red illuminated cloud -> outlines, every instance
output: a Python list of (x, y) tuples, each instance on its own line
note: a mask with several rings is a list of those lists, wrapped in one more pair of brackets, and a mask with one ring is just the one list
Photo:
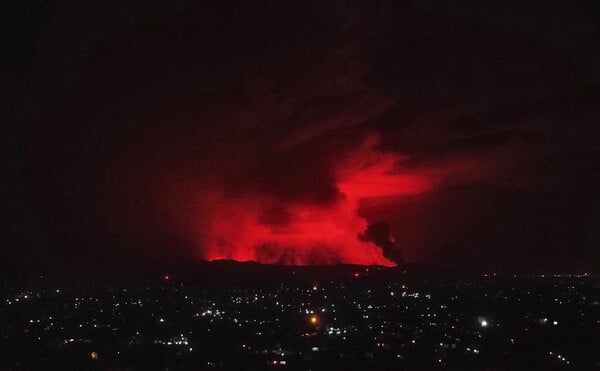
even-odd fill
[[(267, 194), (254, 194), (230, 197), (220, 191), (206, 192), (199, 202), (209, 207), (203, 210), (209, 214), (204, 216), (205, 225), (197, 225), (200, 231), (199, 248), (203, 257), (209, 260), (219, 259), (252, 260), (264, 263), (297, 264), (322, 264), (343, 263), (393, 265), (394, 263), (384, 257), (381, 248), (370, 242), (360, 240), (358, 236), (366, 230), (369, 221), (359, 216), (358, 209), (361, 200), (367, 198), (413, 194), (425, 191), (429, 186), (427, 180), (416, 174), (397, 174), (397, 156), (391, 153), (382, 153), (375, 148), (376, 143), (371, 140), (348, 156), (336, 171), (335, 185), (340, 195), (329, 202), (322, 203), (283, 199)], [(275, 207), (280, 213), (273, 218), (268, 215)]]
[[(361, 202), (371, 199), (383, 199), (421, 194), (432, 189), (438, 180), (440, 172), (430, 171), (421, 173), (414, 170), (409, 172), (402, 169), (404, 157), (395, 152), (384, 152), (379, 149), (379, 139), (377, 135), (369, 134), (358, 146), (347, 153), (338, 153), (340, 159), (332, 162), (333, 183), (338, 195), (325, 202), (312, 202), (301, 199), (291, 199), (267, 192), (228, 194), (215, 187), (201, 191), (201, 196), (197, 201), (202, 222), (197, 224), (198, 248), (202, 257), (207, 260), (226, 259), (295, 265), (340, 263), (392, 265), (395, 263), (385, 257), (382, 249), (373, 243), (359, 238), (370, 224), (359, 212)], [(309, 174), (311, 169), (305, 168), (301, 170)]]
[[(362, 204), (394, 205), (399, 197), (411, 197), (425, 195), (450, 182), (456, 184), (488, 182), (497, 172), (498, 155), (456, 156), (416, 166), (409, 156), (396, 151), (381, 149), (381, 135), (369, 130), (354, 129), (354, 140), (335, 130), (328, 139), (314, 138), (311, 146), (273, 150), (268, 161), (244, 162), (249, 169), (224, 176), (214, 175), (204, 179), (203, 185), (190, 183), (194, 196), (184, 203), (192, 205), (192, 211), (181, 219), (186, 226), (181, 231), (189, 234), (200, 257), (207, 260), (228, 259), (269, 263), (301, 265), (342, 263), (391, 265), (395, 264), (380, 246), (361, 237), (374, 220), (369, 220), (361, 214)], [(252, 176), (265, 172), (265, 166), (276, 170), (263, 177)], [(319, 189), (331, 189), (325, 196), (317, 197)], [(183, 215), (177, 209), (174, 214)]]
[[(568, 140), (563, 124), (584, 116), (585, 109), (539, 118), (540, 105), (559, 109), (570, 104), (537, 101), (555, 88), (550, 77), (566, 75), (562, 58), (521, 37), (485, 30), (450, 19), (414, 29), (421, 16), (407, 23), (376, 18), (396, 13), (383, 10), (369, 13), (351, 6), (346, 17), (335, 7), (302, 7), (303, 11), (276, 12), (273, 25), (261, 26), (262, 12), (254, 6), (238, 13), (225, 11), (191, 13), (145, 25), (98, 44), (82, 67), (78, 87), (62, 106), (32, 127), (24, 141), (23, 172), (29, 198), (62, 245), (80, 254), (156, 267), (162, 272), (175, 272), (163, 262), (224, 259), (286, 264), (320, 264), (343, 263), (392, 265), (400, 254), (389, 249), (409, 250), (409, 259), (438, 246), (460, 245), (495, 229), (482, 240), (495, 244), (507, 235), (495, 222), (496, 194), (569, 184), (585, 167), (587, 159), (573, 173), (561, 170), (570, 167), (560, 151), (553, 153), (546, 148), (582, 148), (579, 134)], [(521, 198), (504, 217), (508, 226), (517, 215), (525, 219)], [(487, 228), (479, 228), (481, 206), (489, 212)], [(590, 111), (590, 123), (594, 122), (596, 111)], [(554, 122), (554, 131), (546, 129), (548, 122)], [(472, 196), (459, 201), (455, 194)], [(565, 178), (555, 183), (556, 174)]]

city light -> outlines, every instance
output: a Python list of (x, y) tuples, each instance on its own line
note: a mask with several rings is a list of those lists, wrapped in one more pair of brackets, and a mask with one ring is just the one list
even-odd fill
[[(600, 323), (594, 311), (600, 305), (595, 296), (589, 294), (589, 280), (583, 278), (576, 284), (573, 277), (548, 276), (550, 290), (518, 283), (508, 289), (504, 285), (482, 285), (481, 281), (442, 282), (424, 285), (395, 281), (381, 282), (373, 272), (359, 281), (351, 280), (351, 275), (342, 281), (331, 280), (321, 286), (311, 282), (298, 285), (287, 283), (268, 288), (230, 287), (212, 291), (189, 284), (165, 285), (158, 281), (155, 287), (71, 293), (64, 288), (61, 306), (56, 306), (55, 288), (50, 292), (18, 291), (0, 298), (0, 310), (16, 318), (22, 317), (15, 328), (33, 342), (29, 346), (47, 347), (69, 354), (79, 347), (114, 342), (116, 354), (129, 354), (146, 342), (151, 342), (154, 351), (172, 360), (194, 352), (214, 352), (211, 341), (236, 342), (230, 354), (248, 359), (261, 359), (276, 367), (310, 367), (317, 355), (306, 357), (306, 353), (352, 359), (355, 349), (361, 349), (365, 359), (379, 367), (390, 353), (400, 369), (419, 352), (429, 352), (431, 362), (444, 365), (459, 362), (468, 366), (477, 359), (490, 361), (500, 352), (507, 355), (503, 364), (509, 369), (511, 355), (520, 354), (533, 342), (539, 343), (551, 360), (566, 365), (577, 364), (582, 351), (560, 342), (562, 336), (548, 339), (532, 328), (551, 326), (554, 333), (561, 334), (559, 323), (568, 323), (569, 313), (564, 311), (566, 304), (576, 308), (577, 320), (595, 324)], [(545, 303), (545, 309), (537, 311), (522, 305), (525, 300)], [(485, 314), (473, 318), (459, 308), (471, 308)], [(234, 367), (227, 358), (208, 362)], [(89, 360), (99, 359), (97, 351), (85, 353)], [(435, 368), (423, 359), (423, 369)], [(17, 338), (6, 332), (11, 342), (22, 341)], [(293, 319), (299, 317), (304, 321), (304, 325)], [(103, 356), (102, 363), (112, 361)]]

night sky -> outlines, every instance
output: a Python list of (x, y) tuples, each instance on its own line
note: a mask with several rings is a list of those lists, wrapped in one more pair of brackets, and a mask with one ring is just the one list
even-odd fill
[(203, 260), (228, 259), (283, 264), (417, 264), (471, 271), (587, 271), (600, 267), (600, 68), (600, 11), (593, 1), (487, 2), (448, 1), (284, 2), (171, 1), (134, 1), (119, 5), (76, 1), (48, 2), (2, 11), (10, 16), (0, 77), (3, 87), (3, 186), (1, 192), (5, 230), (0, 257), (3, 278), (31, 275), (49, 271), (178, 271)]

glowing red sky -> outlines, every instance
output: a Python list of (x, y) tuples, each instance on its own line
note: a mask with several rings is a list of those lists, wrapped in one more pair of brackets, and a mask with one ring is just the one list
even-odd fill
[[(588, 259), (595, 237), (585, 229), (597, 209), (597, 187), (598, 89), (580, 85), (582, 74), (560, 50), (530, 37), (438, 14), (415, 12), (401, 2), (368, 2), (341, 8), (328, 3), (308, 7), (279, 2), (280, 6), (208, 7), (203, 3), (191, 11), (142, 20), (135, 26), (106, 30), (70, 54), (54, 52), (75, 44), (62, 42), (38, 48), (48, 59), (29, 64), (37, 69), (23, 76), (23, 87), (32, 86), (17, 95), (33, 121), (13, 143), (22, 146), (23, 159), (13, 163), (27, 201), (14, 220), (32, 210), (40, 216), (21, 228), (28, 239), (36, 229), (70, 257), (150, 268), (191, 265), (200, 259), (229, 259), (287, 264), (353, 263), (392, 265), (392, 260), (480, 266), (502, 262), (529, 265), (548, 255), (550, 264), (571, 253), (573, 262)], [(40, 96), (52, 97), (53, 104), (28, 107)], [(386, 226), (375, 231), (392, 234), (381, 238), (366, 232), (372, 226)], [(63, 69), (52, 69), (56, 58), (64, 58)], [(47, 86), (64, 81), (53, 93)]]

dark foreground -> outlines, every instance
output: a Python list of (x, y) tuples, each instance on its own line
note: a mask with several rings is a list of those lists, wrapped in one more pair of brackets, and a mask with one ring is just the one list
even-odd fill
[(485, 276), (468, 279), (416, 278), (398, 270), (392, 278), (376, 268), (364, 267), (330, 276), (320, 274), (259, 285), (255, 282), (223, 283), (219, 282), (183, 283), (174, 277), (164, 277), (151, 283), (115, 288), (97, 285), (82, 289), (59, 287), (25, 290), (4, 287), (0, 304), (0, 370), (25, 369), (98, 369), (107, 370), (188, 369), (192, 370), (211, 369), (251, 370), (262, 369), (362, 369), (366, 370), (427, 369), (483, 370), (542, 369), (600, 369), (600, 286), (593, 276)]

